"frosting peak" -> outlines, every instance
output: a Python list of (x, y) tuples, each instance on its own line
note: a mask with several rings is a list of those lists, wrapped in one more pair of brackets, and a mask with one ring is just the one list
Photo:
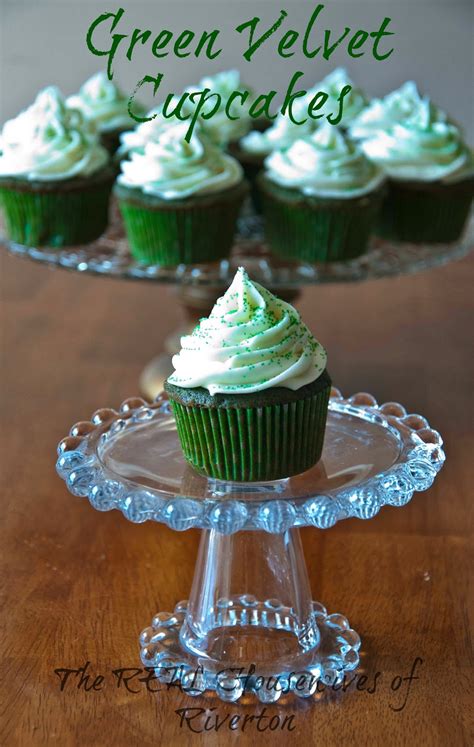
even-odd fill
[(181, 351), (172, 358), (175, 371), (169, 379), (170, 383), (186, 388), (205, 387), (211, 395), (218, 393), (251, 393), (274, 387), (284, 387), (295, 391), (318, 378), (324, 372), (327, 357), (324, 348), (315, 340), (295, 309), (289, 304), (281, 300), (257, 283), (252, 282), (243, 268), (239, 268), (228, 290), (216, 303), (209, 317), (201, 320), (192, 334), (181, 338)]
[[(416, 85), (413, 81), (407, 81), (398, 89), (392, 92), (383, 98), (375, 98), (358, 115), (350, 127), (350, 136), (357, 140), (370, 137), (380, 130), (384, 130), (404, 121), (415, 113), (423, 102)], [(446, 121), (446, 115), (438, 109), (437, 115), (438, 121)]]
[[(132, 126), (133, 122), (128, 112), (128, 101), (126, 96), (113, 82), (109, 80), (105, 72), (98, 72), (83, 84), (78, 93), (71, 96), (67, 99), (67, 106), (80, 110), (85, 118), (92, 123), (101, 132), (124, 128)], [(137, 109), (136, 103), (133, 108)]]
[(473, 155), (463, 141), (459, 128), (446, 121), (445, 115), (431, 103), (429, 98), (421, 99), (411, 115), (386, 130), (377, 131), (362, 143), (363, 150), (370, 159), (377, 163), (393, 178), (409, 180), (434, 181), (438, 180), (453, 181), (465, 178), (473, 172)]
[(361, 89), (357, 87), (348, 75), (344, 68), (340, 67), (334, 70), (323, 79), (320, 84), (312, 88), (306, 95), (306, 99), (310, 98), (319, 90), (326, 92), (329, 98), (329, 102), (333, 104), (333, 109), (337, 110), (337, 101), (343, 88), (348, 85), (351, 86), (351, 90), (346, 96), (344, 100), (343, 116), (340, 125), (345, 127), (362, 111), (366, 104), (367, 100)]
[(292, 122), (288, 115), (280, 113), (277, 117), (272, 125), (264, 131), (260, 132), (255, 130), (250, 132), (240, 140), (240, 145), (244, 151), (258, 155), (265, 155), (269, 154), (275, 150), (289, 146), (296, 140), (310, 134), (314, 131), (316, 124), (309, 117), (304, 124), (296, 124)]
[(185, 139), (188, 125), (184, 123), (158, 130), (154, 139), (147, 140), (141, 150), (132, 150), (129, 161), (122, 161), (121, 166), (122, 172), (118, 179), (119, 183), (131, 187), (138, 187), (145, 193), (169, 200), (184, 198), (194, 194), (206, 194), (225, 190), (242, 181), (242, 170), (240, 164), (233, 158), (223, 153), (195, 131), (189, 143)]
[(1, 137), (3, 151), (0, 157), (0, 176), (9, 176), (25, 178), (31, 180), (60, 180), (80, 176), (88, 176), (104, 166), (108, 161), (108, 155), (105, 149), (99, 144), (96, 133), (84, 120), (80, 112), (67, 106), (62, 94), (56, 87), (50, 86), (39, 93), (33, 104), (15, 118), (5, 123)]
[(266, 174), (268, 178), (284, 187), (297, 188), (304, 194), (311, 196), (346, 198), (358, 197), (370, 192), (380, 186), (384, 177), (380, 168), (370, 162), (359, 148), (343, 136), (341, 132), (333, 125), (326, 123), (308, 137), (296, 140), (289, 148), (274, 152), (265, 160)]

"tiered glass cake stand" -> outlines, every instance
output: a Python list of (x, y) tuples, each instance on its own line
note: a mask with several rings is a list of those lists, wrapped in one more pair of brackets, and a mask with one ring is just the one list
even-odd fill
[(163, 382), (171, 371), (169, 355), (177, 351), (180, 336), (194, 326), (198, 318), (209, 313), (217, 297), (225, 291), (239, 266), (244, 265), (251, 277), (290, 302), (297, 298), (302, 287), (310, 284), (360, 281), (415, 272), (443, 264), (466, 255), (474, 246), (474, 215), (461, 241), (451, 244), (419, 244), (397, 243), (374, 238), (367, 253), (352, 261), (312, 264), (282, 260), (272, 256), (265, 244), (262, 220), (247, 208), (240, 219), (235, 244), (230, 258), (219, 262), (197, 265), (181, 265), (176, 267), (146, 266), (137, 263), (130, 254), (117, 208), (113, 203), (109, 230), (102, 238), (88, 245), (63, 248), (28, 247), (3, 240), (10, 252), (37, 261), (75, 271), (117, 278), (153, 281), (178, 286), (178, 300), (188, 312), (188, 325), (170, 335), (165, 342), (165, 353), (153, 359), (143, 372), (140, 382), (141, 392), (151, 400), (162, 390)]
[(227, 702), (249, 695), (272, 704), (285, 694), (312, 698), (320, 684), (333, 685), (358, 666), (360, 639), (343, 614), (329, 614), (321, 603), (313, 602), (298, 529), (308, 525), (323, 531), (345, 517), (373, 518), (383, 505), (404, 506), (416, 492), (429, 489), (444, 461), (441, 437), (420, 414), (408, 414), (402, 405), (391, 402), (379, 405), (371, 394), (361, 393), (346, 399), (337, 389), (332, 389), (322, 460), (314, 468), (293, 478), (266, 483), (221, 482), (201, 476), (184, 462), (169, 402), (163, 394), (151, 405), (138, 398), (126, 400), (118, 410), (99, 409), (90, 420), (75, 424), (58, 446), (57, 471), (74, 495), (86, 497), (99, 512), (118, 508), (130, 522), (161, 521), (178, 532), (195, 527), (203, 530), (189, 601), (180, 601), (171, 612), (159, 611), (140, 635), (142, 664), (164, 682), (177, 684), (190, 696), (212, 691)]

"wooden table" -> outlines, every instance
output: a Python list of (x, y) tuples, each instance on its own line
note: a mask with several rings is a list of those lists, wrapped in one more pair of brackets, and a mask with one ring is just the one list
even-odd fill
[[(317, 704), (299, 700), (267, 707), (264, 716), (294, 716), (283, 730), (270, 731), (264, 717), (232, 732), (228, 719), (218, 731), (194, 734), (175, 711), (187, 707), (215, 709), (210, 715), (261, 714), (263, 705), (238, 706), (214, 700), (192, 699), (175, 690), (153, 694), (136, 677), (128, 682), (130, 693), (113, 670), (139, 667), (137, 636), (157, 609), (171, 609), (190, 589), (198, 536), (196, 532), (177, 533), (154, 523), (133, 526), (116, 511), (99, 515), (86, 500), (72, 497), (54, 472), (55, 446), (73, 422), (88, 418), (99, 406), (118, 406), (124, 398), (137, 393), (137, 376), (181, 316), (171, 291), (152, 285), (98, 279), (46, 268), (2, 254), (2, 523), (2, 648), (0, 679), (3, 694), (0, 743), (9, 747), (37, 745), (114, 745), (259, 744), (380, 745), (472, 745), (469, 729), (470, 660), (468, 606), (468, 548), (473, 476), (472, 375), (471, 357), (473, 258), (411, 277), (306, 290), (300, 306), (304, 318), (327, 347), (333, 379), (345, 394), (370, 390), (380, 401), (399, 400), (411, 411), (423, 413), (444, 436), (448, 461), (434, 487), (401, 509), (386, 507), (373, 521), (347, 520), (328, 531), (304, 530), (303, 538), (315, 596), (331, 610), (343, 612), (363, 638), (362, 668), (368, 680), (350, 684), (345, 692), (326, 693)], [(56, 669), (77, 669), (88, 663), (89, 680), (71, 673), (62, 691)], [(191, 722), (194, 729), (204, 728), (202, 717)]]

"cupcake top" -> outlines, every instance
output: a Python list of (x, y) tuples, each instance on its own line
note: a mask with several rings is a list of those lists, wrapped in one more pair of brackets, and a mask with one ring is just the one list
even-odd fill
[(200, 195), (220, 192), (239, 183), (243, 177), (242, 168), (238, 162), (210, 143), (204, 136), (194, 132), (189, 143), (185, 139), (189, 125), (185, 123), (168, 127), (158, 132), (154, 138), (147, 141), (142, 149), (131, 151), (130, 160), (121, 162), (121, 172), (117, 182), (125, 186), (139, 188), (146, 194), (153, 195), (165, 200), (181, 199), (194, 195)]
[[(351, 137), (358, 140), (370, 137), (379, 131), (389, 129), (398, 123), (402, 123), (419, 109), (422, 102), (422, 98), (419, 93), (416, 85), (413, 81), (409, 81), (383, 98), (374, 98), (359, 114), (351, 125), (349, 132)], [(439, 121), (444, 121), (447, 117), (438, 110)]]
[(304, 98), (306, 104), (320, 91), (327, 93), (329, 98), (324, 107), (327, 111), (337, 112), (339, 105), (338, 100), (342, 90), (346, 85), (350, 85), (352, 89), (343, 99), (343, 114), (339, 126), (347, 128), (357, 115), (363, 110), (367, 103), (367, 98), (361, 89), (355, 85), (344, 68), (339, 67), (326, 76), (320, 83), (315, 85), (309, 90)]
[(84, 120), (79, 111), (68, 108), (62, 95), (56, 87), (48, 87), (39, 93), (33, 104), (13, 119), (6, 122), (3, 128), (1, 140), (3, 152), (0, 157), (0, 176), (6, 176), (39, 181), (65, 180), (75, 177), (86, 177), (94, 173), (109, 162), (108, 152), (99, 144), (97, 135)]
[(271, 127), (262, 132), (256, 131), (252, 131), (240, 140), (239, 144), (243, 151), (253, 154), (265, 156), (276, 150), (287, 147), (295, 141), (314, 131), (316, 125), (314, 121), (308, 118), (304, 124), (296, 124), (285, 114), (279, 114)]
[(216, 303), (209, 317), (201, 320), (192, 334), (181, 338), (181, 350), (172, 360), (175, 371), (168, 380), (172, 384), (186, 388), (204, 387), (212, 395), (219, 393), (252, 393), (275, 387), (281, 387), (296, 390), (316, 380), (325, 370), (327, 357), (325, 349), (315, 339), (302, 321), (298, 312), (289, 304), (279, 299), (257, 283), (252, 282), (243, 268), (239, 268), (228, 290)]
[[(132, 151), (143, 151), (147, 142), (151, 140), (156, 140), (160, 133), (166, 129), (178, 125), (180, 121), (174, 117), (164, 118), (161, 105), (151, 109), (146, 116), (148, 120), (139, 124), (133, 129), (120, 133), (120, 145), (117, 154), (123, 156)], [(174, 97), (171, 108), (179, 102), (179, 97)], [(201, 129), (198, 121), (195, 127), (195, 131), (199, 132)]]
[(352, 198), (361, 196), (375, 190), (384, 180), (383, 172), (376, 164), (372, 163), (356, 145), (343, 136), (341, 132), (333, 125), (326, 123), (310, 136), (296, 141), (289, 147), (275, 152), (265, 160), (266, 176), (272, 181), (284, 187), (294, 188), (309, 196), (344, 198)]
[(447, 122), (443, 114), (426, 98), (421, 100), (411, 116), (385, 130), (380, 130), (362, 142), (362, 147), (367, 156), (374, 162), (380, 165), (390, 177), (400, 180), (433, 181), (458, 181), (474, 174), (473, 154), (464, 142), (459, 129), (454, 125)]
[[(105, 72), (98, 72), (85, 82), (78, 93), (68, 97), (67, 102), (68, 107), (79, 109), (82, 113), (85, 119), (93, 123), (99, 132), (106, 132), (118, 129), (130, 128), (132, 120), (128, 112), (128, 100), (124, 93), (108, 78)], [(133, 109), (137, 110), (136, 102)]]
[[(249, 131), (253, 122), (248, 113), (248, 105), (253, 96), (251, 89), (242, 82), (238, 70), (230, 70), (221, 72), (213, 76), (207, 76), (201, 79), (198, 85), (185, 89), (188, 94), (208, 88), (213, 93), (219, 94), (222, 98), (221, 106), (218, 112), (208, 119), (201, 118), (200, 122), (203, 130), (213, 142), (223, 148), (233, 141), (237, 141)], [(242, 92), (246, 90), (251, 92), (245, 103), (245, 107), (241, 107), (241, 97), (236, 98), (230, 109), (232, 115), (239, 119), (229, 119), (225, 111), (225, 106), (230, 96), (236, 89)]]

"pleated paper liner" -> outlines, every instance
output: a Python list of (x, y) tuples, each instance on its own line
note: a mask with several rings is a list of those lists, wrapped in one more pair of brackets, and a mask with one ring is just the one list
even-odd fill
[[(221, 480), (245, 482), (277, 480), (303, 472), (313, 466), (321, 458), (331, 382), (326, 372), (317, 381), (304, 387), (296, 392), (282, 388), (266, 390), (277, 395), (270, 398), (263, 392), (252, 395), (241, 395), (245, 400), (244, 406), (237, 406), (239, 395), (233, 395), (226, 406), (226, 395), (209, 396), (209, 406), (202, 405), (202, 396), (193, 404), (188, 389), (183, 401), (179, 395), (183, 390), (179, 387), (166, 385), (176, 422), (178, 434), (185, 459), (201, 474)], [(254, 405), (248, 406), (249, 397), (254, 399)]]
[(49, 182), (27, 182), (26, 180), (0, 179), (0, 205), (3, 210), (8, 237), (11, 241), (29, 246), (46, 246), (57, 248), (71, 245), (88, 243), (98, 238), (107, 229), (108, 219), (109, 198), (114, 177), (112, 170), (108, 168), (91, 177)]
[(378, 233), (385, 238), (415, 243), (436, 243), (453, 242), (459, 239), (467, 223), (474, 194), (474, 177), (453, 184), (389, 181), (387, 195), (382, 207), (377, 226)]
[(246, 182), (242, 183), (219, 194), (204, 196), (194, 196), (180, 200), (163, 200), (159, 198), (145, 195), (138, 190), (116, 185), (115, 192), (118, 198), (132, 255), (140, 262), (147, 264), (157, 264), (172, 266), (183, 263), (189, 264), (220, 260), (228, 256), (232, 246), (239, 212), (248, 188)]
[(283, 257), (312, 263), (338, 261), (351, 259), (361, 255), (366, 251), (382, 201), (383, 188), (361, 197), (348, 199), (327, 199), (305, 196), (293, 189), (286, 189), (270, 182), (262, 173), (256, 180), (262, 197), (266, 236), (274, 253)]

